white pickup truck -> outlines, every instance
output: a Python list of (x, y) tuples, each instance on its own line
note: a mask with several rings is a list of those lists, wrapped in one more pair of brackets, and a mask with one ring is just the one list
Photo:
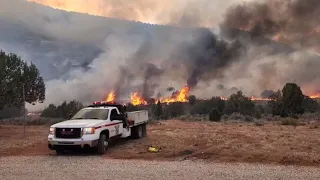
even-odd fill
[(148, 120), (148, 111), (146, 110), (126, 112), (125, 106), (118, 104), (109, 104), (103, 101), (101, 102), (95, 102), (91, 105), (80, 110), (72, 117), (68, 120), (54, 124), (50, 128), (48, 138), (48, 148), (56, 151), (57, 154), (61, 154), (68, 148), (93, 148), (98, 154), (104, 154), (108, 147), (110, 140), (115, 137), (125, 138), (132, 137), (137, 139), (146, 136), (146, 127)]

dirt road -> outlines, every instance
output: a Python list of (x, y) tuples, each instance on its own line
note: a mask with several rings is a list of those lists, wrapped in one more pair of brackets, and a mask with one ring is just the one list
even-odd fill
[(169, 180), (204, 179), (227, 180), (231, 179), (244, 180), (258, 180), (262, 179), (271, 180), (316, 180), (320, 179), (320, 168), (312, 167), (279, 166), (269, 165), (245, 164), (206, 163), (197, 161), (168, 162), (132, 160), (119, 160), (102, 158), (97, 156), (19, 156), (15, 157), (6, 157), (0, 158), (0, 179), (5, 180), (21, 179), (28, 180), (47, 179), (45, 180), (56, 179), (66, 179), (70, 180), (77, 179), (103, 179), (107, 180), (122, 179), (141, 180), (146, 179)]

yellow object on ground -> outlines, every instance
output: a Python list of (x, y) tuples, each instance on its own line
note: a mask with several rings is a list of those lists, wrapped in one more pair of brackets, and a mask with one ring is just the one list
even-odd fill
[(161, 150), (161, 148), (159, 147), (150, 146), (148, 150), (150, 152), (160, 152)]

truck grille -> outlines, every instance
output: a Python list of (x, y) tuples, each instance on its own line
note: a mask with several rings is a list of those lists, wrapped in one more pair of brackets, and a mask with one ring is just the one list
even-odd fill
[(81, 128), (56, 128), (56, 130), (55, 134), (56, 138), (63, 138), (67, 139), (76, 138), (80, 138), (82, 133), (81, 132)]

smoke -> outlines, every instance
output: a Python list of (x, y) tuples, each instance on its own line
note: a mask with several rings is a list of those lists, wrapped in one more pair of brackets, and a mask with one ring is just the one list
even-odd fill
[[(210, 0), (196, 0), (152, 1), (151, 5), (146, 1), (141, 0), (123, 1), (87, 1), (78, 1), (74, 4), (72, 0), (64, 1), (35, 1), (40, 3), (63, 9), (110, 17), (146, 22), (175, 25), (180, 27), (151, 25), (107, 18), (95, 17), (86, 15), (55, 10), (35, 4), (16, 0), (8, 2), (0, 1), (0, 18), (6, 19), (11, 22), (21, 24), (37, 36), (44, 37), (48, 41), (58, 43), (69, 42), (75, 45), (84, 44), (98, 48), (103, 52), (94, 59), (87, 60), (88, 70), (80, 68), (69, 70), (65, 79), (59, 78), (52, 80), (46, 81), (46, 103), (28, 107), (29, 110), (39, 110), (50, 103), (59, 104), (63, 101), (77, 100), (86, 103), (104, 99), (109, 91), (115, 90), (119, 101), (129, 99), (131, 92), (139, 92), (146, 98), (155, 97), (159, 94), (166, 96), (172, 95), (168, 88), (173, 90), (182, 88), (186, 84), (192, 87), (190, 92), (200, 98), (207, 98), (211, 96), (228, 96), (238, 90), (242, 90), (247, 95), (259, 96), (266, 89), (274, 91), (282, 87), (287, 82), (294, 82), (299, 84), (306, 93), (310, 93), (314, 90), (319, 89), (319, 57), (287, 46), (283, 44), (278, 44), (260, 36), (276, 36), (279, 31), (283, 31), (282, 24), (275, 20), (277, 16), (262, 25), (259, 31), (251, 25), (257, 14), (262, 19), (273, 10), (263, 11), (268, 13), (259, 14), (261, 7), (270, 7), (269, 3), (260, 4), (249, 2), (238, 5), (245, 0), (232, 0), (226, 1)], [(302, 36), (304, 31), (291, 31), (287, 30), (290, 38), (293, 42), (298, 33)], [(242, 32), (228, 27), (234, 27), (240, 29), (251, 30), (255, 33)], [(278, 6), (277, 11), (290, 12), (283, 6)], [(41, 59), (43, 63), (51, 64), (56, 63), (45, 59)], [(198, 26), (216, 27), (215, 29), (195, 28)], [(44, 69), (43, 64), (39, 64), (39, 70)], [(290, 23), (301, 23), (296, 20)], [(250, 23), (246, 25), (246, 17)], [(238, 14), (239, 22), (235, 21)], [(221, 22), (222, 28), (217, 27)], [(312, 47), (317, 47), (315, 42)], [(23, 13), (23, 16), (16, 16)]]
[(311, 50), (320, 52), (319, 44), (320, 44), (320, 2), (319, 0), (271, 0), (262, 3), (258, 2), (251, 2), (233, 6), (227, 10), (223, 25), (234, 28), (247, 30), (258, 36), (266, 36), (281, 42), (295, 45), (299, 47), (307, 48)]
[[(169, 41), (168, 44), (175, 43), (174, 48), (168, 49), (164, 52), (159, 54), (154, 52), (154, 43), (159, 43), (158, 41), (146, 40), (126, 63), (120, 67), (122, 73), (116, 86), (116, 93), (118, 94), (125, 93), (120, 89), (128, 89), (127, 83), (132, 82), (136, 79), (140, 79), (141, 83), (137, 88), (136, 91), (141, 92), (143, 97), (147, 99), (155, 95), (157, 87), (160, 87), (160, 81), (165, 83), (169, 80), (186, 83), (190, 88), (195, 88), (200, 80), (203, 81), (208, 81), (212, 79), (218, 78), (227, 66), (236, 60), (241, 53), (240, 52), (242, 45), (235, 42), (228, 43), (224, 41), (218, 40), (216, 36), (208, 29), (190, 29), (188, 34), (193, 38), (186, 40), (181, 38), (180, 42), (174, 41)], [(175, 75), (167, 76), (173, 72), (179, 72), (180, 74), (176, 76)], [(166, 44), (163, 44), (160, 48), (165, 48)], [(169, 85), (165, 85), (167, 88)]]
[[(187, 85), (192, 88), (197, 86), (199, 80), (206, 81), (217, 78), (222, 76), (221, 72), (223, 72), (228, 65), (237, 60), (237, 59), (241, 54), (241, 49), (244, 47), (238, 41), (234, 41), (227, 43), (226, 41), (220, 40), (211, 31), (207, 29), (198, 29), (190, 34), (193, 38), (189, 43), (185, 43), (180, 46), (175, 50), (170, 58), (171, 66), (177, 67), (182, 64), (186, 66), (187, 72)], [(183, 60), (183, 62), (180, 61), (176, 62), (175, 59)]]

